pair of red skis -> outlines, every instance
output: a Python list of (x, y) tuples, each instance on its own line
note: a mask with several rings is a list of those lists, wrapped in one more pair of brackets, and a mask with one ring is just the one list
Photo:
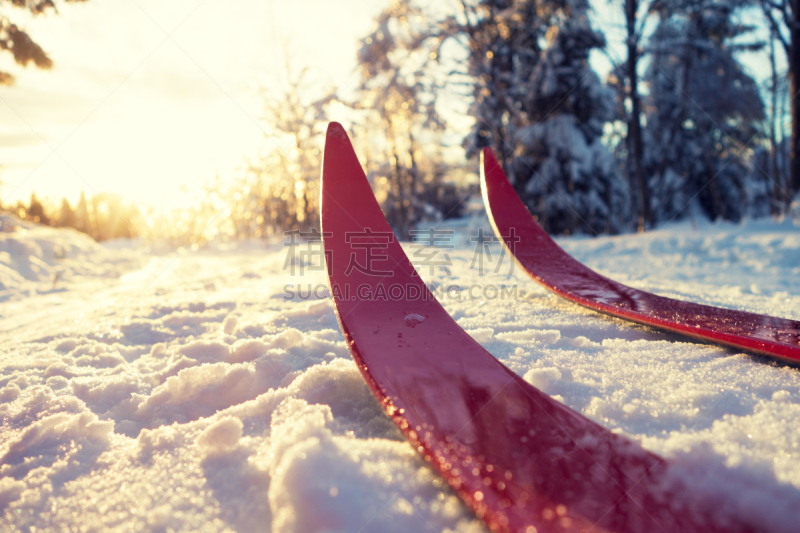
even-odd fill
[[(752, 526), (695, 506), (689, 490), (667, 475), (668, 462), (602, 427), (536, 389), (499, 362), (458, 326), (428, 290), (398, 243), (380, 209), (343, 127), (333, 122), (328, 127), (323, 166), (321, 219), (329, 279), (339, 323), (352, 355), (372, 392), (419, 453), (433, 466), (492, 531), (531, 533), (560, 532), (754, 532)], [(599, 275), (570, 257), (538, 226), (516, 194), (491, 151), (484, 148), (481, 165), (481, 183), (485, 204), (496, 233), (527, 273), (550, 290), (577, 303), (611, 315), (697, 338), (792, 361), (800, 361), (800, 322), (677, 301), (630, 288)]]

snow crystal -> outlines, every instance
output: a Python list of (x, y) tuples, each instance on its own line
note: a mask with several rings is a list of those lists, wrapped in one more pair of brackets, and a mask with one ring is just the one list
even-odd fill
[(537, 388), (543, 391), (551, 394), (556, 392), (557, 385), (562, 377), (561, 373), (557, 368), (550, 367), (546, 368), (533, 368), (524, 375), (524, 379)]
[(207, 454), (215, 454), (228, 452), (236, 447), (242, 436), (243, 424), (238, 418), (228, 417), (223, 417), (208, 427), (202, 432), (197, 440), (197, 444), (205, 449)]
[(771, 400), (777, 402), (781, 402), (786, 401), (790, 399), (791, 395), (788, 391), (784, 390), (779, 390), (772, 393)]

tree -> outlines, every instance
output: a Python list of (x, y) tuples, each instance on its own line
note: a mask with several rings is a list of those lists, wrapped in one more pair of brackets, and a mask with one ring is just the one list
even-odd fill
[(281, 91), (264, 90), (264, 117), (270, 126), (265, 153), (258, 162), (251, 164), (247, 174), (232, 191), (227, 201), (231, 204), (230, 215), (234, 235), (239, 238), (259, 237), (273, 234), (279, 230), (306, 229), (318, 226), (320, 205), (319, 188), (324, 132), (321, 128), (327, 121), (326, 108), (336, 98), (333, 89), (324, 90), (322, 96), (318, 96), (308, 80), (308, 69), (297, 70), (292, 68), (290, 59), (287, 54)]
[[(6, 16), (2, 15), (0, 19), (0, 49), (12, 54), (16, 63), (25, 66), (32, 62), (37, 68), (48, 69), (52, 67), (52, 61), (45, 52), (25, 31), (20, 28)], [(9, 5), (30, 11), (34, 15), (40, 15), (49, 10), (57, 11), (56, 0), (0, 0), (0, 5)], [(0, 71), (0, 84), (12, 84), (15, 78), (9, 73)], [(64, 3), (73, 2), (82, 2), (86, 0), (63, 0)]]
[(735, 23), (732, 16), (736, 7), (728, 3), (710, 1), (690, 4), (662, 19), (651, 40), (653, 55), (645, 77), (649, 87), (647, 123), (645, 130), (645, 165), (651, 179), (652, 201), (650, 209), (665, 221), (681, 215), (684, 208), (696, 198), (708, 218), (737, 220), (747, 212), (747, 181), (752, 150), (747, 145), (759, 132), (759, 123), (764, 117), (764, 106), (756, 83), (742, 68), (735, 58), (736, 51), (760, 48), (760, 43), (741, 43), (736, 39), (750, 33), (752, 27)]
[(528, 91), (528, 81), (542, 53), (539, 43), (543, 40), (549, 27), (556, 27), (555, 12), (563, 2), (539, 2), (528, 1), (514, 2), (490, 0), (477, 2), (472, 5), (464, 1), (464, 22), (461, 29), (468, 39), (468, 66), (467, 73), (473, 80), (472, 94), (473, 102), (470, 111), (475, 117), (475, 125), (464, 143), (468, 156), (476, 155), (485, 145), (492, 147), (505, 171), (512, 181), (516, 181), (509, 156), (513, 154), (515, 146), (513, 141), (516, 125), (524, 123), (522, 101)]
[[(602, 218), (628, 210), (613, 203), (627, 194), (614, 169), (613, 160), (599, 140), (604, 122), (613, 116), (613, 103), (588, 64), (588, 51), (603, 45), (603, 36), (589, 27), (586, 0), (461, 0), (458, 11), (440, 12), (437, 17), (416, 21), (400, 44), (393, 40), (386, 43), (391, 50), (376, 63), (384, 71), (394, 68), (400, 69), (415, 52), (420, 61), (429, 58), (426, 65), (418, 67), (419, 79), (426, 75), (437, 81), (436, 72), (447, 74), (441, 84), (431, 83), (425, 90), (446, 88), (456, 93), (466, 85), (473, 100), (469, 113), (475, 117), (475, 124), (463, 143), (468, 156), (475, 156), (485, 145), (493, 148), (510, 178), (530, 208), (551, 232), (575, 231), (579, 226), (587, 231), (619, 231), (623, 224)], [(401, 22), (420, 15), (410, 0), (399, 0), (388, 9), (389, 17)], [(453, 65), (442, 53), (448, 42), (463, 48), (467, 60)], [(564, 138), (555, 141), (546, 132), (564, 132)]]
[(89, 213), (87, 201), (84, 192), (82, 191), (77, 205), (76, 206), (74, 215), (75, 217), (75, 223), (73, 227), (78, 230), (89, 235), (93, 235), (93, 225)]
[(785, 76), (780, 76), (776, 64), (776, 33), (774, 29), (770, 32), (769, 45), (769, 55), (771, 75), (766, 88), (770, 96), (770, 101), (767, 131), (769, 138), (769, 156), (767, 161), (763, 159), (767, 154), (762, 155), (760, 162), (756, 161), (754, 175), (765, 179), (767, 188), (771, 190), (770, 212), (775, 216), (779, 216), (787, 210), (793, 199), (787, 189), (792, 190), (787, 185), (792, 177), (786, 175), (790, 167), (790, 161), (791, 153), (790, 149), (791, 139), (787, 140), (784, 133), (783, 122), (785, 103), (788, 89)]
[(639, 4), (638, 0), (625, 0), (626, 25), (627, 33), (627, 53), (626, 72), (628, 80), (628, 93), (631, 104), (631, 110), (627, 122), (628, 127), (626, 136), (629, 156), (633, 162), (632, 166), (636, 177), (636, 183), (638, 188), (639, 208), (639, 227), (643, 228), (650, 218), (649, 211), (649, 194), (642, 164), (641, 109), (638, 88), (638, 82), (637, 65), (640, 54), (638, 48), (638, 42), (641, 32), (636, 29), (637, 13)]
[[(444, 199), (454, 191), (443, 183), (444, 171), (436, 157), (441, 150), (423, 152), (419, 136), (441, 140), (439, 135), (446, 127), (435, 106), (438, 88), (432, 76), (425, 70), (431, 55), (415, 48), (414, 40), (419, 37), (413, 33), (406, 34), (399, 20), (418, 14), (407, 4), (401, 2), (379, 16), (377, 28), (363, 40), (358, 59), (364, 77), (359, 90), (359, 100), (353, 107), (371, 112), (371, 117), (383, 135), (377, 146), (367, 146), (368, 151), (385, 154), (377, 164), (367, 164), (373, 183), (388, 221), (401, 238), (407, 238), (416, 223), (431, 215), (436, 219), (437, 205), (449, 203)], [(443, 218), (458, 209), (457, 205), (445, 207), (446, 211), (437, 213)]]
[(72, 208), (69, 202), (66, 198), (63, 198), (60, 209), (59, 215), (56, 221), (56, 225), (59, 227), (75, 227), (76, 221), (76, 217), (75, 212)]
[(543, 226), (551, 233), (572, 233), (582, 231), (594, 234), (602, 232), (620, 232), (627, 224), (628, 188), (618, 174), (614, 159), (601, 140), (604, 124), (614, 117), (613, 94), (600, 81), (589, 65), (588, 57), (591, 50), (605, 45), (603, 35), (591, 28), (587, 18), (588, 3), (581, 0), (572, 0), (561, 12), (562, 19), (558, 26), (550, 26), (546, 36), (546, 46), (533, 69), (520, 101), (523, 114), (519, 114), (514, 142), (517, 148), (513, 169), (517, 188)]
[(45, 225), (50, 225), (50, 218), (46, 214), (43, 206), (34, 193), (31, 194), (29, 207), (27, 209), (27, 218), (32, 221)]
[(800, 18), (800, 0), (757, 0), (774, 36), (778, 38), (784, 50), (788, 63), (791, 124), (790, 163), (789, 198), (788, 202), (800, 189), (800, 106), (797, 102), (797, 96), (800, 91)]
[(662, 10), (664, 2), (660, 0), (609, 0), (609, 2), (621, 6), (625, 17), (625, 39), (626, 57), (623, 63), (618, 63), (612, 60), (613, 68), (609, 83), (617, 92), (618, 108), (619, 116), (623, 118), (625, 125), (623, 159), (628, 178), (631, 194), (634, 199), (638, 215), (638, 226), (640, 230), (652, 225), (650, 210), (650, 194), (643, 164), (642, 111), (641, 95), (639, 89), (639, 63), (646, 53), (645, 42), (646, 23), (652, 15)]
[(583, 0), (554, 1), (480, 2), (467, 18), (466, 31), (470, 38), (469, 73), (474, 81), (474, 103), (471, 109), (477, 122), (465, 144), (470, 155), (486, 145), (493, 148), (520, 195), (545, 229), (551, 233), (621, 231), (627, 222), (627, 188), (619, 179), (612, 156), (600, 141), (604, 123), (613, 118), (613, 99), (588, 64), (590, 50), (604, 46), (603, 35), (591, 28), (587, 17), (588, 3)]

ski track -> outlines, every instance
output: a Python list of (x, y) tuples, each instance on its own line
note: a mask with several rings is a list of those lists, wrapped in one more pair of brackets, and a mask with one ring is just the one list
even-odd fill
[[(343, 532), (484, 531), (483, 527), (415, 453), (378, 406), (352, 362), (328, 298), (283, 298), (286, 283), (324, 287), (326, 273), (316, 270), (293, 276), (284, 267), (287, 251), (280, 242), (222, 245), (157, 255), (147, 247), (120, 242), (101, 247), (73, 231), (23, 225), (0, 234), (0, 366), (0, 530), (62, 530)], [(503, 299), (442, 298), (446, 310), (492, 354), (535, 386), (610, 429), (640, 440), (648, 449), (673, 459), (672, 474), (696, 487), (698, 501), (726, 508), (763, 531), (794, 532), (800, 513), (800, 369), (760, 357), (697, 342), (588, 311), (546, 292), (517, 269), (508, 277), (508, 259), (499, 274), (471, 269), (474, 247), (462, 222), (453, 248), (451, 274), (419, 270), (428, 283), (467, 288), (474, 284), (516, 286), (516, 297)], [(665, 296), (800, 320), (800, 226), (790, 222), (750, 221), (740, 225), (684, 222), (642, 235), (558, 240), (576, 259), (620, 282)]]

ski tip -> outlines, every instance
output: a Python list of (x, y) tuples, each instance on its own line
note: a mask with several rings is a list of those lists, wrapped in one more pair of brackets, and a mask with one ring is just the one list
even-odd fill
[[(327, 129), (322, 164), (322, 170), (320, 183), (323, 212), (327, 203), (335, 197), (340, 198), (335, 201), (340, 203), (344, 201), (339, 196), (352, 197), (352, 188), (365, 188), (369, 191), (369, 197), (373, 197), (370, 186), (356, 154), (352, 143), (344, 127), (339, 122), (329, 122)], [(348, 194), (340, 192), (349, 190)]]
[(356, 167), (360, 169), (360, 164), (357, 159), (352, 143), (344, 127), (339, 122), (330, 122), (327, 128), (323, 161), (323, 176), (328, 172), (338, 169), (346, 168), (351, 169)]
[(326, 135), (326, 139), (345, 139), (350, 140), (343, 126), (339, 123), (334, 121), (329, 123)]
[[(492, 183), (497, 183), (497, 179), (491, 177), (496, 175), (496, 169), (500, 167), (493, 150), (488, 146), (481, 149), (480, 164), (480, 182), (483, 199), (488, 212), (490, 212), (491, 204), (489, 196), (489, 189)], [(500, 171), (502, 174), (502, 167)]]
[(499, 165), (496, 156), (494, 152), (491, 148), (487, 146), (481, 150), (481, 170), (485, 173), (490, 170)]
[(323, 155), (322, 174), (322, 191), (331, 186), (325, 178), (336, 174), (343, 168), (352, 168), (355, 156), (352, 144), (345, 129), (340, 123), (332, 121), (328, 124)]

